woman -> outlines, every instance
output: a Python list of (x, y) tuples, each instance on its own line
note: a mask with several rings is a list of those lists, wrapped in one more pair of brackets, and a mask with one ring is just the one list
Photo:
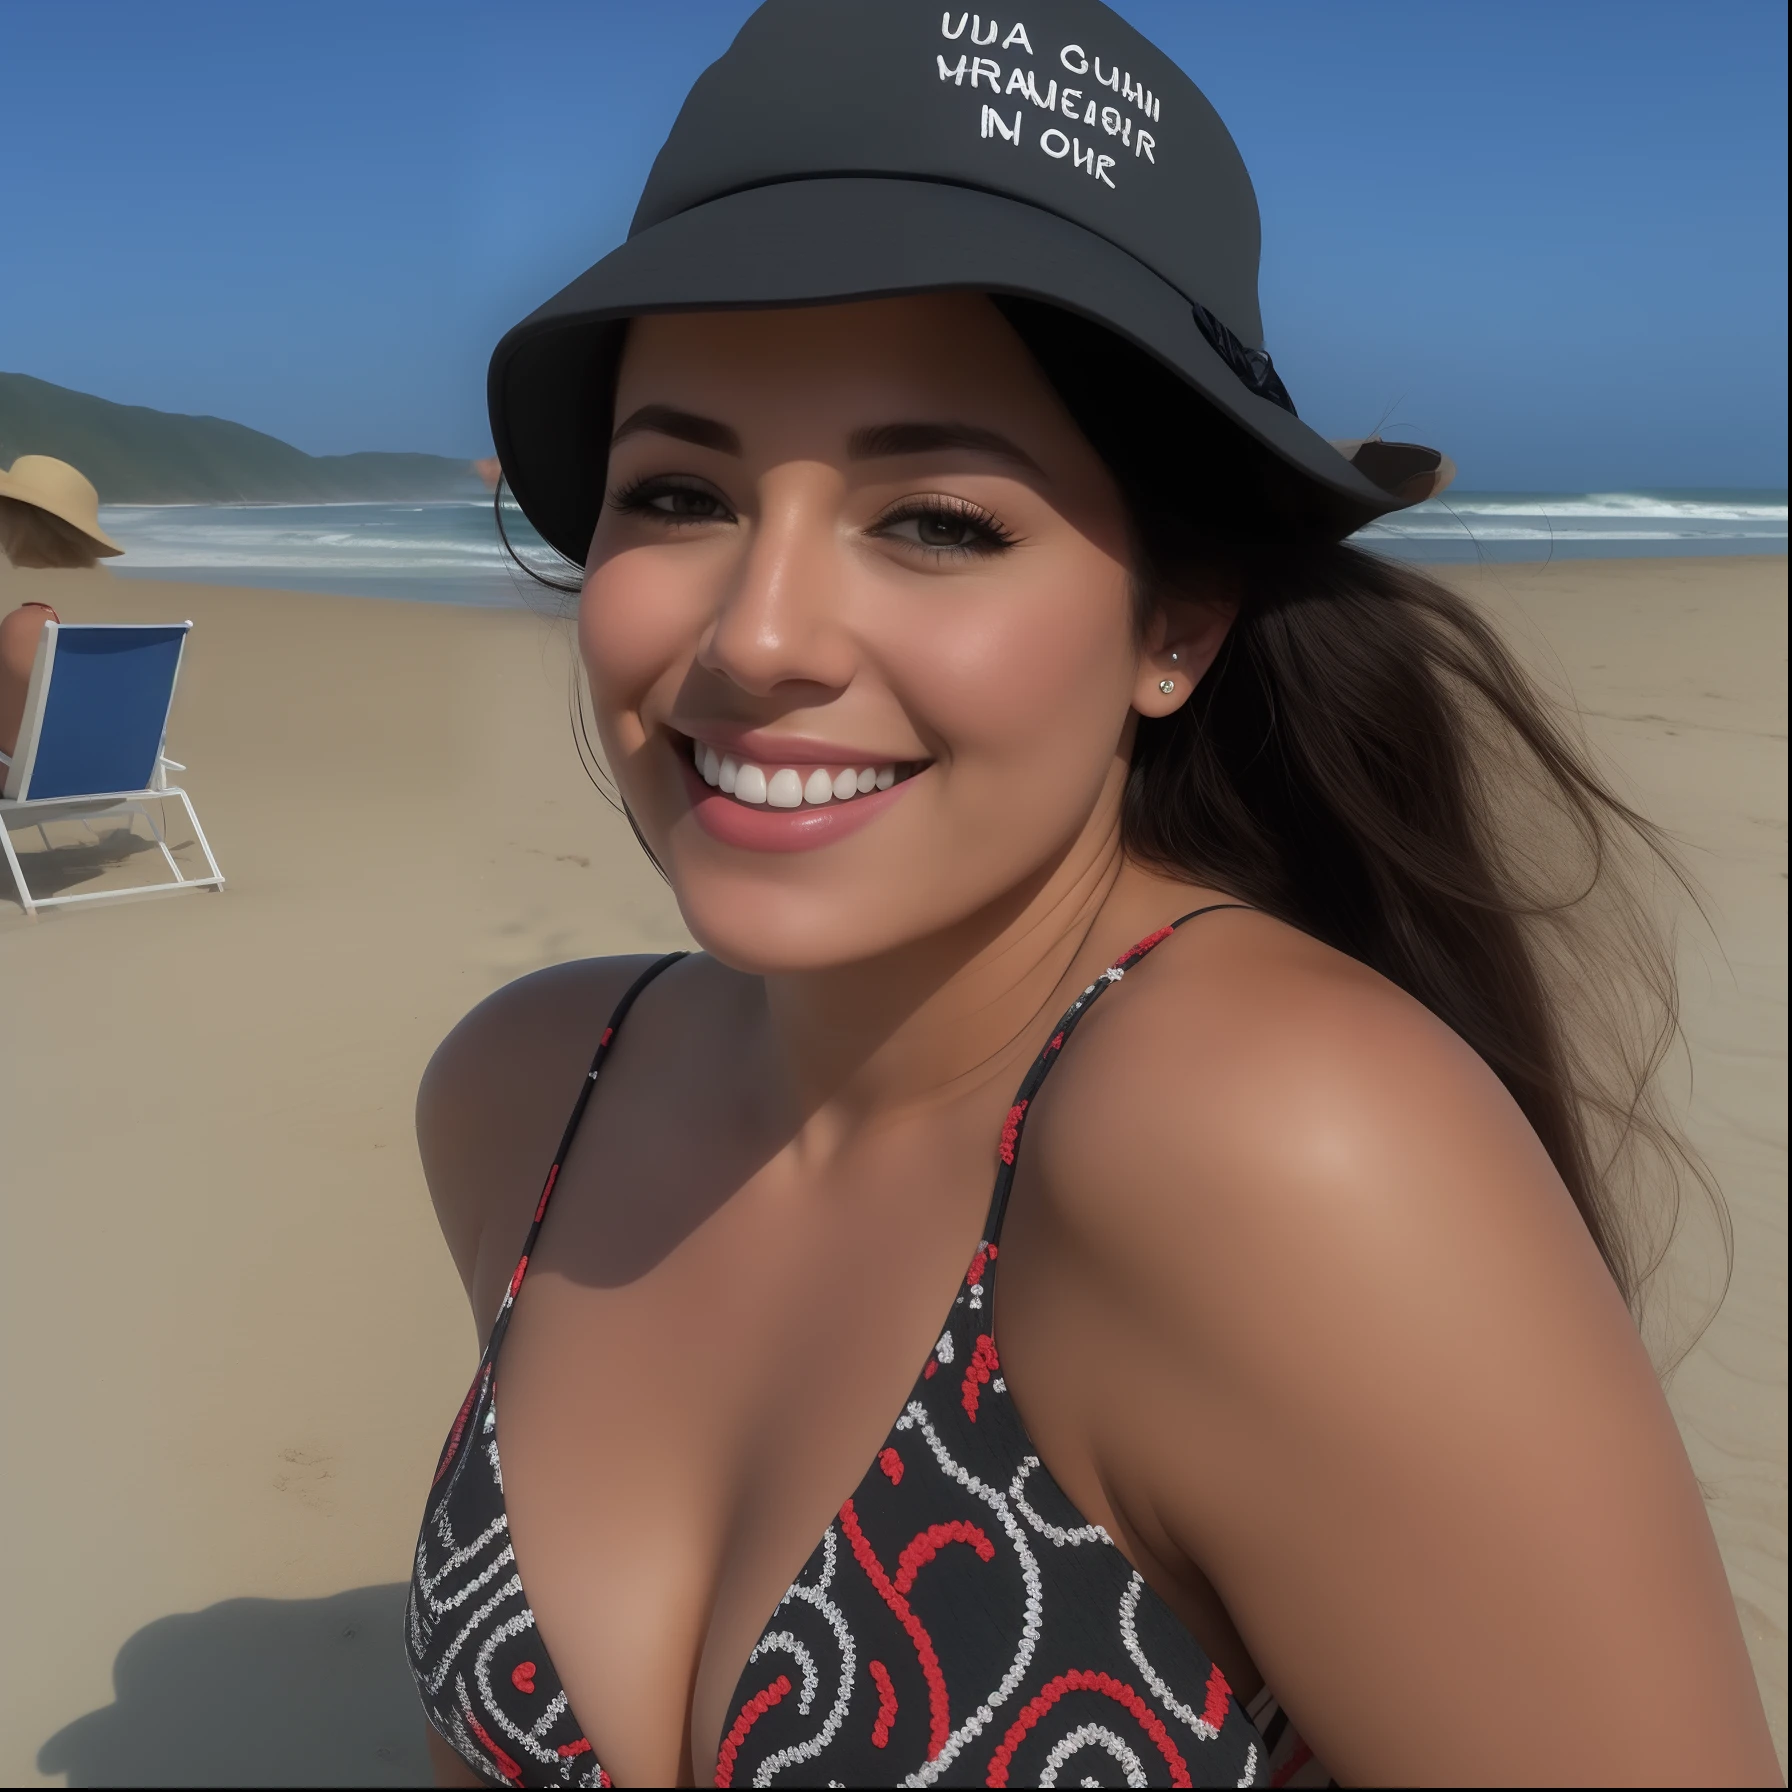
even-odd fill
[[(445, 1783), (867, 1785), (1377, 1783), (1774, 1783), (1776, 1764), (1700, 1496), (1628, 1311), (1638, 1260), (1616, 1172), (1650, 1109), (1588, 1068), (1604, 1033), (1552, 997), (1547, 967), (1583, 909), (1538, 909), (1518, 872), (1559, 852), (1540, 793), (1596, 846), (1627, 831), (1485, 628), (1445, 592), (1336, 544), (1447, 476), (1433, 452), (1368, 443), (1350, 460), (1304, 428), (1257, 342), (1255, 205), (1236, 150), (1187, 78), (1102, 6), (1055, 0), (1001, 21), (922, 6), (772, 0), (695, 88), (650, 178), (629, 242), (505, 339), (490, 376), (497, 450), (522, 509), (584, 571), (579, 633), (605, 759), (702, 953), (560, 966), (502, 990), (454, 1030), (424, 1078), (418, 1132), (433, 1196), (488, 1346), (438, 1466), (419, 1540), (407, 1635)], [(1494, 775), (1503, 749), (1537, 788), (1516, 813)]]

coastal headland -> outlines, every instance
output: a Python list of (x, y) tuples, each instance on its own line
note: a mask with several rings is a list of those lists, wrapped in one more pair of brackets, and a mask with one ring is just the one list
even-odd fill
[[(423, 1729), (399, 1651), (403, 1590), (423, 1495), (479, 1346), (420, 1179), (410, 1118), (418, 1074), (447, 1027), (497, 985), (550, 962), (688, 944), (671, 896), (581, 769), (568, 722), (569, 625), (530, 613), (116, 578), (103, 571), (26, 573), (0, 568), (0, 609), (43, 597), (70, 620), (195, 620), (169, 741), (230, 883), (223, 893), (61, 909), (31, 924), (0, 890), (1, 1114), (6, 1192), (4, 1509), (10, 1540), (0, 1598), (12, 1616), (0, 1689), (0, 1783), (423, 1785)], [(1786, 563), (1785, 555), (1448, 568), (1583, 716), (1586, 733), (1625, 791), (1683, 842), (1713, 925), (1687, 914), (1680, 949), (1692, 1080), (1677, 1074), (1691, 1130), (1725, 1190), (1735, 1228), (1735, 1274), (1725, 1306), (1673, 1378), (1670, 1394), (1703, 1483), (1782, 1755), (1786, 1720)], [(60, 856), (44, 881), (85, 889), (144, 874), (123, 849), (89, 845)]]
[(165, 412), (142, 406), (124, 405), (20, 373), (0, 372), (0, 468), (24, 453), (51, 455), (80, 467), (93, 482), (104, 504), (180, 504), (389, 502), (478, 496), (491, 485), (474, 462), (427, 454), (370, 452), (315, 457), (273, 436), (224, 419)]

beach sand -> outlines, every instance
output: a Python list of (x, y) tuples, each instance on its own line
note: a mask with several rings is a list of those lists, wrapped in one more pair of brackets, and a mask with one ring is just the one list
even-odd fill
[[(569, 630), (535, 615), (0, 569), (0, 608), (45, 595), (71, 620), (195, 620), (169, 742), (230, 884), (226, 892), (52, 911), (33, 924), (0, 893), (0, 1179), (5, 1189), (5, 1661), (0, 1680), (0, 1784), (425, 1784), (423, 1729), (399, 1649), (403, 1588), (424, 1490), (479, 1348), (415, 1162), (411, 1097), (430, 1050), (461, 1012), (510, 977), (566, 958), (685, 944), (671, 897), (579, 769), (566, 717)], [(1704, 1484), (1784, 1760), (1786, 1657), (1786, 558), (1634, 560), (1450, 571), (1586, 709), (1588, 734), (1647, 810), (1685, 840), (1717, 929), (1683, 946), (1694, 1134), (1723, 1183), (1735, 1222), (1736, 1276), (1725, 1308), (1673, 1380), (1672, 1397)], [(139, 872), (91, 850), (62, 860), (82, 889)]]

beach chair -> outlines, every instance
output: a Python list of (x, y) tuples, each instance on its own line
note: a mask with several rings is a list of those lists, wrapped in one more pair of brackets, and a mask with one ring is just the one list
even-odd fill
[[(25, 911), (32, 917), (39, 907), (200, 888), (222, 888), (225, 882), (185, 790), (167, 782), (167, 772), (186, 768), (164, 756), (166, 728), (187, 634), (193, 624), (63, 624), (46, 622), (36, 649), (16, 750), (10, 759), (0, 753), (0, 844)], [(12, 838), (15, 831), (37, 828), (46, 853), (54, 851), (44, 824), (65, 818), (85, 822), (118, 815), (146, 820), (173, 879), (139, 886), (33, 897)], [(185, 877), (169, 849), (158, 816), (170, 798), (183, 806), (209, 875)]]

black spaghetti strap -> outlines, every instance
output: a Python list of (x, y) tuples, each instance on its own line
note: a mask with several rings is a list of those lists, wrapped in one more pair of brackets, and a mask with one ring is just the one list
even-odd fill
[(634, 980), (615, 1006), (600, 1037), (544, 1183), (523, 1248), (487, 1344), (484, 1358), (489, 1367), (501, 1344), (562, 1167), (574, 1141), (599, 1074), (616, 1035), (637, 999), (657, 977), (690, 954), (679, 950), (661, 957)]
[(1170, 928), (1173, 932), (1189, 921), (1209, 913), (1229, 909), (1247, 912), (1259, 912), (1254, 906), (1235, 902), (1228, 902), (1208, 905), (1189, 912), (1170, 923)]
[(574, 1140), (603, 1061), (614, 1038), (638, 998), (657, 977), (690, 954), (680, 950), (665, 955), (644, 970), (628, 988), (615, 1006), (601, 1035), (583, 1084), (576, 1099), (551, 1167), (543, 1199), (544, 1204), (559, 1170)]
[(1020, 1144), (1030, 1107), (1072, 1032), (1100, 995), (1185, 923), (1218, 910), (1235, 909), (1254, 912), (1252, 905), (1226, 902), (1211, 904), (1185, 914), (1133, 946), (1090, 984), (1067, 1009), (1046, 1046), (1031, 1066), (1006, 1117), (999, 1149), (999, 1165), (984, 1232), (985, 1242), (997, 1245), (1015, 1174)]

